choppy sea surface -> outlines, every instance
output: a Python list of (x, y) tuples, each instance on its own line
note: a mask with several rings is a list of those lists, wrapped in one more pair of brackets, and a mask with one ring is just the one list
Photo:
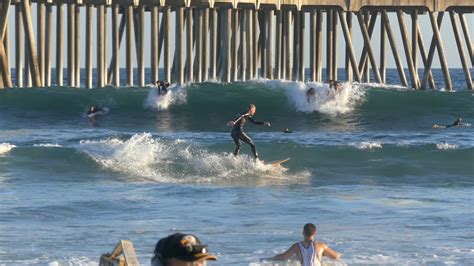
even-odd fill
[[(212, 82), (174, 87), (165, 97), (158, 97), (153, 86), (94, 89), (90, 90), (61, 87), (38, 89), (19, 88), (0, 90), (0, 265), (97, 265), (101, 254), (110, 251), (120, 239), (132, 239), (141, 263), (147, 266), (157, 240), (174, 232), (190, 232), (199, 236), (220, 259), (211, 265), (272, 265), (261, 260), (281, 252), (300, 239), (303, 224), (311, 222), (318, 226), (318, 239), (344, 255), (339, 262), (323, 261), (329, 265), (470, 265), (474, 259), (474, 92), (466, 90), (461, 70), (454, 78), (456, 92), (436, 91), (416, 91), (395, 85), (345, 84), (339, 94), (331, 93), (326, 84), (260, 80), (230, 84)], [(240, 156), (232, 156), (234, 145), (226, 123), (245, 109), (250, 102), (257, 105), (256, 119), (272, 122), (270, 128), (248, 124), (246, 130), (256, 143), (261, 159), (269, 161), (291, 157), (290, 161), (278, 168), (255, 162), (250, 155), (250, 148), (244, 144)], [(109, 107), (109, 113), (91, 121), (84, 114), (91, 104)], [(460, 128), (432, 129), (433, 124), (450, 125), (459, 115), (464, 119)], [(317, 90), (315, 98), (308, 101), (305, 92), (310, 86)], [(389, 83), (397, 84), (396, 71), (389, 69)], [(442, 80), (441, 72), (435, 71), (436, 80)], [(293, 133), (284, 135), (283, 128), (289, 128)]]

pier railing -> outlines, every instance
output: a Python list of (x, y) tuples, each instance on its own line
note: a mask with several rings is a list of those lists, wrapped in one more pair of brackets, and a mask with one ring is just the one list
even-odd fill
[[(186, 0), (1, 0), (0, 16), (0, 88), (12, 87), (83, 86), (89, 88), (107, 86), (136, 85), (143, 86), (158, 79), (166, 79), (180, 84), (210, 80), (219, 80), (225, 82), (243, 81), (256, 78), (281, 79), (300, 81), (310, 80), (322, 82), (323, 37), (322, 32), (326, 30), (325, 68), (327, 80), (370, 81), (371, 73), (377, 83), (386, 83), (386, 55), (390, 49), (399, 75), (400, 84), (418, 89), (437, 88), (431, 69), (434, 60), (437, 55), (443, 74), (444, 86), (448, 91), (453, 88), (440, 29), (443, 19), (448, 15), (451, 22), (453, 35), (445, 38), (454, 38), (464, 73), (467, 89), (472, 90), (471, 72), (474, 63), (473, 44), (465, 17), (474, 12), (474, 0), (396, 0)], [(361, 53), (355, 51), (352, 41), (352, 25), (360, 28), (364, 42)], [(338, 44), (345, 45), (345, 76), (338, 77)], [(125, 49), (126, 73), (126, 84), (120, 84), (120, 49)], [(418, 21), (420, 16), (428, 16), (433, 33), (421, 33)], [(81, 85), (81, 53), (85, 53), (85, 83)], [(372, 37), (378, 19), (380, 24), (379, 43), (375, 43)], [(66, 76), (63, 72), (63, 48), (67, 51)], [(149, 58), (151, 74), (145, 76), (146, 62), (145, 57)], [(422, 34), (432, 34), (431, 42), (425, 45)], [(145, 34), (150, 36), (150, 50), (145, 49)], [(32, 13), (32, 5), (36, 5), (36, 33)], [(14, 46), (10, 44), (9, 32), (15, 30)], [(305, 76), (305, 61), (309, 60), (309, 77)], [(55, 52), (55, 75), (52, 75), (52, 56)], [(338, 40), (338, 29), (342, 30), (344, 42)], [(159, 76), (160, 58), (164, 72), (164, 76)], [(398, 27), (402, 36), (396, 36), (393, 27)], [(396, 14), (396, 21), (390, 21), (389, 13)], [(309, 47), (305, 48), (305, 36), (309, 36)], [(9, 16), (14, 16), (14, 25), (9, 25)], [(111, 12), (111, 29), (106, 20)], [(94, 78), (92, 64), (96, 62), (96, 74)], [(81, 12), (85, 12), (85, 25), (81, 19)], [(81, 36), (81, 26), (85, 26), (85, 36)], [(402, 40), (402, 47), (397, 47), (397, 38)], [(410, 15), (412, 23), (406, 22), (406, 14)], [(10, 63), (15, 59), (15, 68), (11, 69)], [(96, 58), (92, 57), (92, 50), (96, 48)], [(147, 15), (152, 23), (144, 23)], [(91, 24), (96, 14), (96, 25)], [(326, 29), (321, 28), (326, 19)], [(137, 67), (138, 77), (133, 77)], [(52, 39), (56, 49), (52, 50)], [(305, 24), (308, 17), (309, 27)], [(96, 46), (92, 44), (96, 37)], [(409, 74), (408, 80), (404, 68)], [(375, 47), (379, 45), (378, 54)], [(402, 57), (406, 63), (404, 67)]]

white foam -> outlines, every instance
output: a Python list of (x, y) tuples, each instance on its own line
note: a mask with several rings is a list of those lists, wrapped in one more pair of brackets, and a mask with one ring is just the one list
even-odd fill
[(91, 260), (90, 258), (84, 257), (72, 257), (70, 258), (66, 260), (68, 261), (52, 261), (48, 263), (48, 266), (70, 265), (73, 266), (97, 266), (99, 262)]
[(7, 143), (0, 143), (0, 155), (5, 154), (12, 150), (12, 149), (16, 147), (17, 146)]
[[(273, 80), (259, 79), (252, 82), (262, 83), (271, 87), (284, 88), (291, 106), (297, 111), (309, 113), (314, 112), (318, 112), (334, 116), (350, 112), (364, 99), (365, 91), (358, 83), (341, 83), (342, 89), (336, 94), (333, 89), (330, 89), (328, 84), (313, 82), (309, 82), (305, 83), (301, 82), (295, 82), (280, 80)], [(315, 88), (315, 96), (308, 98), (306, 93), (309, 88)]]
[(381, 149), (382, 147), (382, 143), (380, 142), (359, 142), (361, 143), (357, 143), (351, 144), (354, 146), (358, 148), (359, 149)]
[(307, 181), (310, 174), (305, 172), (290, 176), (286, 174), (287, 169), (283, 167), (274, 167), (260, 162), (256, 162), (248, 155), (233, 156), (229, 153), (213, 153), (198, 145), (180, 140), (166, 140), (152, 137), (149, 133), (134, 134), (131, 138), (124, 140), (113, 138), (102, 140), (84, 140), (80, 142), (79, 149), (91, 157), (99, 164), (106, 168), (123, 173), (129, 176), (136, 177), (143, 181), (174, 182), (215, 182), (230, 181), (236, 178), (241, 181), (247, 178), (254, 179), (260, 177), (270, 178), (275, 181), (292, 182), (302, 182)]
[(456, 144), (450, 144), (446, 142), (444, 143), (440, 143), (436, 144), (437, 149), (446, 150), (453, 149), (457, 149), (459, 146)]
[(388, 89), (405, 90), (414, 90), (412, 87), (411, 89), (409, 88), (401, 85), (389, 84), (384, 84), (374, 83), (368, 82), (370, 83), (361, 83), (360, 85), (364, 87), (377, 88), (384, 89)]
[(168, 89), (168, 92), (164, 95), (158, 95), (158, 90), (155, 88), (151, 88), (147, 97), (144, 103), (145, 107), (152, 108), (160, 110), (166, 110), (171, 106), (177, 104), (185, 104), (187, 101), (187, 95), (183, 85), (179, 87), (175, 85), (171, 85)]
[(58, 147), (63, 147), (62, 145), (55, 143), (44, 143), (40, 144), (35, 144), (32, 146), (37, 147), (45, 147), (49, 148)]

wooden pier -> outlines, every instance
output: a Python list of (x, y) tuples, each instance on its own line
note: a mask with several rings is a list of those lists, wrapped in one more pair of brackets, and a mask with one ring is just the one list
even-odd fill
[[(464, 73), (466, 86), (471, 91), (473, 87), (471, 73), (474, 63), (474, 48), (466, 18), (474, 13), (474, 0), (378, 0), (113, 0), (2, 0), (0, 8), (0, 88), (65, 86), (90, 88), (108, 86), (143, 86), (159, 79), (169, 80), (178, 84), (216, 80), (224, 82), (244, 81), (259, 78), (322, 82), (322, 60), (325, 55), (327, 80), (340, 80), (385, 83), (387, 56), (393, 56), (401, 85), (418, 89), (437, 88), (431, 69), (436, 56), (440, 61), (446, 91), (453, 89), (443, 41), (450, 39), (455, 41)], [(353, 27), (359, 27), (364, 42), (362, 51), (356, 51), (353, 42)], [(452, 36), (441, 36), (440, 31), (444, 17), (449, 17), (452, 27)], [(126, 77), (121, 83), (120, 68), (121, 49), (125, 49)], [(431, 32), (420, 32), (419, 21), (424, 15), (429, 19)], [(380, 23), (378, 43), (373, 40), (377, 19)], [(145, 34), (150, 36), (150, 49), (145, 49)], [(56, 53), (55, 72), (53, 77), (51, 59)], [(338, 56), (345, 56), (344, 66), (338, 66)], [(422, 35), (431, 35), (431, 43), (424, 43)], [(345, 76), (339, 76), (336, 70), (341, 67), (345, 68)], [(36, 5), (36, 21), (33, 21), (32, 5)], [(338, 44), (345, 48), (345, 54), (338, 54)], [(305, 65), (309, 61), (310, 74), (305, 76)], [(305, 47), (305, 36), (309, 36), (310, 47)], [(401, 34), (396, 36), (393, 27), (398, 27)], [(9, 36), (12, 31), (16, 34), (13, 43)], [(402, 39), (402, 47), (397, 47), (397, 39)], [(80, 58), (83, 53), (86, 57), (82, 66)], [(80, 36), (82, 26), (85, 30), (85, 36)], [(96, 58), (92, 57), (92, 50), (96, 49)], [(160, 62), (165, 74), (161, 77)], [(326, 41), (321, 34), (326, 29)], [(14, 23), (9, 23), (10, 16), (14, 17)], [(149, 75), (145, 74), (148, 67), (151, 71)], [(15, 69), (10, 67), (14, 59)], [(324, 19), (326, 28), (321, 27)], [(150, 23), (144, 23), (147, 16)], [(96, 26), (92, 23), (95, 15)]]

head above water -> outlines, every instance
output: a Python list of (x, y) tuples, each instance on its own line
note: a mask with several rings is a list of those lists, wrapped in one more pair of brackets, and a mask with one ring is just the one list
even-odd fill
[(155, 248), (154, 255), (152, 259), (152, 265), (171, 266), (205, 265), (206, 260), (216, 260), (216, 257), (207, 253), (207, 246), (202, 244), (196, 236), (178, 233), (175, 233), (158, 241)]
[(306, 241), (307, 240), (314, 240), (315, 236), (316, 236), (317, 230), (315, 225), (311, 223), (308, 223), (304, 225), (303, 230), (303, 235)]
[(248, 112), (250, 115), (254, 115), (256, 112), (256, 106), (254, 104), (250, 104), (248, 107)]

